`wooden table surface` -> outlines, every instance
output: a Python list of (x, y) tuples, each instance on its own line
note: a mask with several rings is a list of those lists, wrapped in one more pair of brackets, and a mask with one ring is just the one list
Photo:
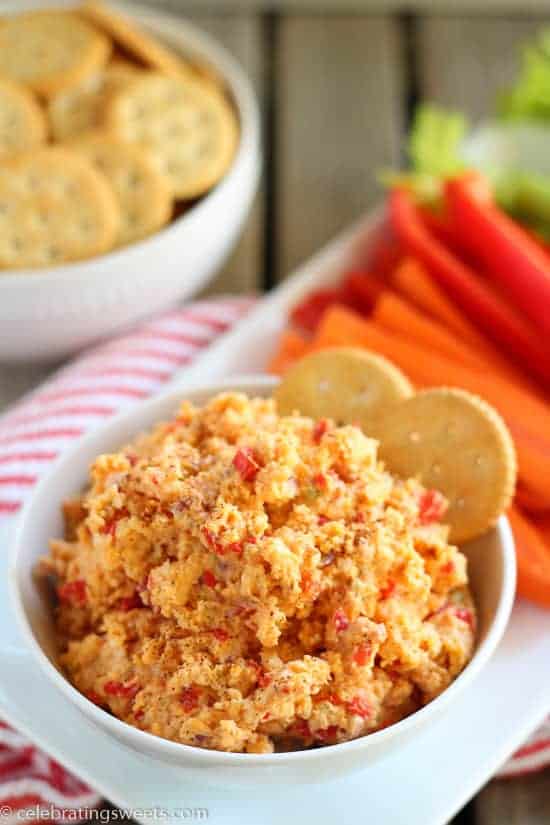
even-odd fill
[[(461, 108), (475, 119), (489, 114), (497, 91), (507, 84), (517, 67), (518, 45), (550, 19), (549, 3), (479, 1), (468, 14), (453, 12), (460, 4), (442, 1), (417, 3), (420, 11), (399, 12), (399, 3), (352, 3), (344, 13), (345, 2), (304, 0), (301, 5), (288, 2), (282, 10), (262, 11), (262, 4), (253, 0), (212, 0), (190, 5), (181, 0), (154, 4), (184, 14), (219, 39), (237, 57), (253, 80), (264, 114), (264, 172), (261, 188), (243, 237), (227, 265), (208, 289), (209, 293), (269, 288), (380, 197), (376, 176), (380, 169), (403, 162), (403, 138), (415, 101), (424, 97)], [(464, 825), (546, 825), (550, 822), (550, 770), (529, 778), (490, 782), (454, 822)], [(0, 367), (0, 408), (42, 379), (53, 366)], [(537, 16), (527, 17), (522, 9), (530, 7)]]

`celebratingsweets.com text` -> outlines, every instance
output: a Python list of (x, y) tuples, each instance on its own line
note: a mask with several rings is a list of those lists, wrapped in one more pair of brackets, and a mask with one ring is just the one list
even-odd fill
[(193, 807), (169, 808), (158, 806), (147, 808), (121, 809), (113, 808), (65, 808), (56, 805), (39, 804), (23, 808), (13, 808), (9, 805), (0, 805), (0, 823), (4, 820), (27, 822), (50, 821), (55, 823), (72, 822), (91, 823), (95, 822), (104, 823), (130, 822), (134, 819), (156, 821), (171, 820), (192, 821), (207, 821), (209, 817), (209, 812), (207, 808)]

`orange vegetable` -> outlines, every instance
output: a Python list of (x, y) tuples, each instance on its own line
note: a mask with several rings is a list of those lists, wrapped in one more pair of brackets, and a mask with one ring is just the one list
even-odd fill
[(476, 329), (453, 304), (444, 292), (428, 273), (424, 266), (414, 258), (406, 257), (393, 272), (391, 281), (394, 286), (403, 296), (439, 321), (443, 322), (453, 332), (459, 335), (463, 341), (477, 347), (484, 348), (484, 339)]
[(550, 547), (547, 537), (537, 528), (536, 524), (516, 507), (512, 507), (508, 513), (516, 544), (516, 552), (518, 572), (517, 590), (520, 595), (545, 607), (550, 607)]
[(432, 349), (437, 353), (444, 355), (468, 366), (482, 368), (487, 362), (475, 351), (464, 344), (439, 324), (415, 309), (412, 305), (393, 293), (386, 291), (379, 297), (372, 315), (372, 319), (390, 332), (394, 332), (399, 335), (409, 337), (415, 342)]
[(362, 346), (378, 352), (391, 360), (404, 371), (418, 387), (443, 386), (456, 386), (483, 397), (500, 412), (510, 428), (517, 447), (520, 476), (537, 497), (550, 503), (550, 413), (545, 404), (500, 376), (493, 375), (489, 370), (467, 367), (414, 342), (404, 336), (389, 333), (378, 325), (362, 318), (355, 313), (340, 306), (335, 306), (326, 312), (322, 319), (313, 343), (314, 348), (334, 346)]
[(538, 531), (543, 538), (548, 547), (550, 547), (550, 515), (538, 515), (532, 517), (532, 521)]
[(516, 491), (516, 502), (524, 509), (533, 515), (537, 514), (550, 513), (550, 502), (547, 497), (542, 498), (535, 492), (528, 487), (524, 482), (520, 481)]
[(306, 354), (310, 343), (301, 335), (297, 332), (292, 330), (288, 330), (283, 333), (280, 340), (278, 348), (268, 365), (268, 372), (275, 374), (280, 375), (296, 360)]
[(493, 344), (484, 337), (453, 304), (438, 284), (434, 281), (421, 263), (414, 258), (408, 257), (403, 259), (392, 275), (392, 284), (402, 296), (441, 323), (459, 338), (461, 342), (476, 350), (490, 363), (495, 365), (504, 376), (517, 382), (531, 391), (537, 391), (532, 383), (520, 372), (512, 366)]

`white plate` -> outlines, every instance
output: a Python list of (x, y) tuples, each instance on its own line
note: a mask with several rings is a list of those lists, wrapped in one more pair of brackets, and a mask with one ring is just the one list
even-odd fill
[[(275, 789), (224, 789), (201, 786), (195, 781), (183, 782), (181, 773), (125, 749), (91, 725), (50, 685), (21, 643), (5, 590), (7, 552), (0, 545), (0, 714), (119, 806), (136, 810), (156, 806), (171, 810), (189, 807), (209, 808), (209, 822), (220, 825), (302, 825), (306, 822), (328, 825), (338, 821), (350, 825), (363, 818), (367, 804), (369, 822), (382, 825), (442, 825), (451, 818), (537, 726), (550, 709), (550, 622), (548, 614), (526, 603), (517, 604), (503, 642), (469, 691), (457, 699), (453, 711), (399, 753), (351, 777), (303, 789), (285, 786), (284, 795)], [(333, 280), (360, 252), (368, 219), (330, 245), (264, 301), (232, 332), (222, 338), (194, 366), (176, 380), (182, 387), (234, 373), (260, 371), (274, 348), (276, 337), (285, 324), (288, 308), (315, 284)], [(181, 822), (176, 814), (165, 822)], [(136, 817), (150, 824), (150, 818)]]

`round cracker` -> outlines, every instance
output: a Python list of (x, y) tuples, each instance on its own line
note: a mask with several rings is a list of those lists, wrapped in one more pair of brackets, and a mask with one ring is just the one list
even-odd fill
[(82, 136), (71, 142), (71, 146), (93, 163), (95, 167), (107, 177), (117, 197), (121, 216), (119, 232), (116, 246), (126, 245), (149, 235), (168, 222), (172, 211), (172, 201), (170, 189), (164, 177), (158, 172), (145, 151), (136, 145), (126, 143), (104, 132), (96, 131)]
[(140, 69), (130, 62), (116, 60), (108, 64), (103, 71), (88, 78), (86, 82), (53, 97), (48, 102), (47, 112), (52, 136), (57, 141), (69, 140), (83, 133), (100, 126), (105, 103), (110, 95), (123, 87), (140, 73)]
[(21, 83), (40, 94), (49, 96), (81, 83), (88, 77), (99, 71), (108, 59), (111, 47), (109, 40), (77, 15), (62, 11), (52, 11), (31, 12), (3, 19), (0, 25), (0, 75)]
[(49, 147), (10, 158), (0, 163), (0, 267), (5, 269), (53, 266), (99, 254), (111, 248), (117, 236), (119, 224), (119, 210), (114, 194), (106, 178), (97, 171), (90, 162), (75, 152), (59, 147)]
[(230, 105), (220, 94), (201, 84), (181, 77), (175, 78), (148, 71), (129, 83), (126, 87), (113, 94), (107, 103), (104, 115), (105, 126), (121, 139), (139, 144), (149, 151), (159, 171), (167, 177), (175, 199), (193, 199), (203, 194), (219, 181), (230, 165), (235, 152), (238, 130), (235, 116)]
[(508, 429), (499, 414), (483, 400), (462, 390), (441, 388), (423, 391), (389, 409), (374, 423), (373, 434), (379, 441), (379, 455), (391, 472), (406, 478), (415, 476), (428, 488), (436, 488), (449, 500), (449, 508), (443, 520), (450, 526), (450, 540), (458, 544), (486, 532), (511, 503), (514, 494), (517, 468), (514, 445)]
[(388, 407), (411, 396), (413, 392), (410, 382), (395, 366), (381, 356), (361, 349), (343, 347), (326, 349), (308, 355), (296, 362), (285, 374), (274, 394), (280, 414), (290, 414), (295, 411), (313, 418), (332, 418), (338, 423), (357, 423), (369, 434), (371, 421)]
[(28, 90), (24, 86), (0, 78), (0, 157), (16, 152), (28, 150), (44, 142), (47, 133), (46, 122), (42, 109)]
[(183, 74), (192, 73), (190, 66), (181, 58), (168, 49), (141, 29), (135, 28), (128, 19), (107, 7), (102, 3), (89, 0), (78, 9), (80, 14), (108, 35), (121, 49), (137, 59), (147, 67), (158, 70), (165, 74), (176, 76)]

